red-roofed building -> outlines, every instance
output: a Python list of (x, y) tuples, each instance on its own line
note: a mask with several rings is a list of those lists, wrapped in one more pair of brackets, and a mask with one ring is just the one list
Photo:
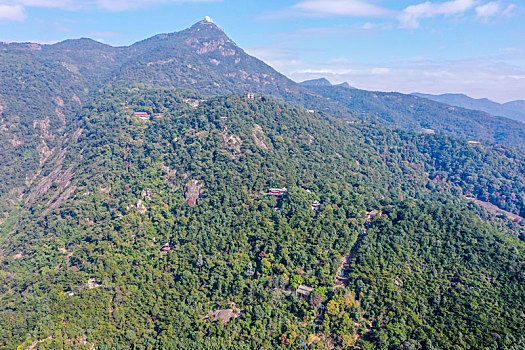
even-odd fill
[(281, 188), (283, 189), (275, 188), (271, 188), (267, 194), (267, 195), (280, 196), (284, 194), (287, 190), (287, 188)]
[(135, 112), (135, 116), (139, 118), (144, 120), (148, 120), (150, 118), (150, 114), (146, 112)]
[(171, 249), (168, 241), (161, 249), (161, 253), (166, 253)]

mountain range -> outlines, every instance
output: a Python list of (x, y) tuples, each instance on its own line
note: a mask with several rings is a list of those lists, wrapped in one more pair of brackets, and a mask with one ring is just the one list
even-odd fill
[(413, 93), (413, 95), (454, 106), (483, 111), (495, 116), (502, 116), (523, 122), (525, 122), (525, 100), (517, 100), (504, 103), (498, 103), (485, 98), (475, 99), (463, 94), (446, 94), (436, 95), (417, 93)]
[(190, 89), (206, 96), (251, 92), (264, 94), (293, 105), (323, 112), (348, 121), (360, 120), (377, 122), (414, 131), (443, 133), (478, 141), (485, 141), (525, 148), (525, 125), (502, 117), (494, 117), (483, 112), (454, 107), (410, 95), (367, 91), (350, 88), (343, 84), (334, 87), (322, 80), (297, 84), (258, 59), (247, 54), (240, 48), (215, 24), (204, 20), (183, 31), (167, 34), (160, 34), (126, 47), (114, 47), (88, 39), (68, 40), (50, 46), (31, 43), (0, 43), (0, 66), (3, 82), (0, 88), (0, 152), (4, 158), (0, 169), (9, 180), (4, 182), (0, 192), (13, 191), (19, 184), (33, 181), (26, 169), (36, 170), (58, 144), (63, 134), (82, 107), (97, 96), (97, 92), (107, 84), (118, 86), (129, 84)]
[(316, 79), (301, 83), (313, 92), (339, 104), (358, 114), (361, 119), (375, 121), (384, 124), (419, 132), (439, 133), (463, 137), (473, 141), (479, 141), (484, 140), (497, 143), (522, 147), (522, 140), (525, 135), (525, 124), (512, 119), (494, 116), (484, 112), (434, 101), (424, 97), (393, 92), (370, 91), (347, 87), (341, 84), (333, 86), (327, 79)]
[(406, 94), (358, 90), (344, 83), (334, 86), (324, 79), (297, 84), (242, 50), (216, 25), (205, 19), (185, 31), (158, 35), (127, 47), (112, 47), (89, 39), (71, 40), (52, 45), (13, 43), (0, 45), (0, 172), (0, 348), (11, 349), (313, 349), (522, 349), (525, 345), (525, 219), (525, 160), (523, 123)]
[(195, 90), (204, 95), (213, 96), (225, 94), (252, 92), (266, 94), (297, 105), (303, 105), (338, 115), (344, 118), (352, 118), (352, 112), (334, 102), (328, 101), (293, 82), (261, 61), (248, 55), (225, 35), (223, 31), (211, 22), (201, 21), (190, 28), (176, 33), (158, 35), (127, 47), (113, 47), (88, 39), (68, 40), (52, 45), (44, 45), (29, 43), (0, 43), (0, 66), (3, 82), (0, 87), (0, 152), (4, 157), (0, 169), (10, 181), (4, 181), (0, 194), (13, 188), (13, 184), (32, 181), (26, 169), (35, 170), (39, 164), (47, 159), (49, 152), (57, 146), (61, 137), (83, 106), (97, 96), (97, 92), (107, 84), (116, 86), (136, 83), (151, 86), (175, 87)]

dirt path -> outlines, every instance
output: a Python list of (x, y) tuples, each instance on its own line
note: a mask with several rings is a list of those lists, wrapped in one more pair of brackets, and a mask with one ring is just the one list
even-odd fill
[(341, 259), (341, 265), (336, 273), (336, 281), (333, 287), (335, 289), (341, 287), (346, 287), (348, 283), (348, 278), (350, 267), (351, 262), (354, 258), (360, 245), (361, 245), (362, 241), (366, 234), (367, 228), (371, 226), (370, 218), (366, 222), (365, 227), (359, 234), (358, 238), (356, 242), (353, 246), (351, 250), (349, 255), (343, 256)]

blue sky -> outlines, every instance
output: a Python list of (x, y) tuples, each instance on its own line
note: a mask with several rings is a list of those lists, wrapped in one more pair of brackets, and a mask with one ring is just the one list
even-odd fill
[(51, 43), (70, 38), (89, 37), (113, 45), (128, 45), (156, 34), (182, 30), (208, 15), (240, 46), (296, 81), (324, 77), (335, 83), (346, 81), (356, 87), (370, 90), (437, 93), (454, 92), (466, 93), (477, 98), (486, 97), (501, 102), (525, 98), (525, 5), (523, 0), (333, 0), (253, 1), (225, 0), (219, 1), (145, 0), (0, 0), (0, 41), (28, 41)]

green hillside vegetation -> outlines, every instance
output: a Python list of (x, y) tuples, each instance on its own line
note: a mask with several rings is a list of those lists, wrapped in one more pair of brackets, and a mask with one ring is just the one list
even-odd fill
[(424, 131), (457, 136), (470, 140), (479, 141), (487, 141), (494, 143), (523, 148), (525, 136), (525, 124), (503, 117), (495, 117), (484, 112), (457, 107), (429, 100), (421, 97), (393, 92), (380, 92), (352, 89), (340, 86), (318, 86), (312, 85), (307, 87), (313, 92), (335, 101), (367, 119), (377, 121), (384, 124), (403, 128), (409, 130), (420, 132)]
[[(523, 288), (524, 274), (521, 248), (513, 247), (493, 229), (475, 219), (468, 211), (458, 211), (455, 207), (427, 205), (406, 202), (396, 207), (386, 208), (386, 215), (375, 221), (361, 247), (350, 277), (352, 288), (366, 313), (362, 316), (372, 320), (375, 326), (363, 348), (369, 347), (373, 344), (394, 348), (404, 344), (406, 348), (455, 348), (470, 349), (494, 348), (517, 349), (523, 347)], [(509, 306), (501, 309), (502, 303)]]
[(0, 171), (6, 175), (0, 186), (0, 197), (11, 191), (11, 197), (16, 197), (28, 188), (27, 184), (38, 172), (40, 164), (46, 162), (51, 150), (60, 146), (65, 129), (73, 129), (72, 123), (83, 105), (89, 104), (100, 90), (109, 82), (119, 82), (123, 84), (146, 84), (152, 86), (185, 88), (197, 91), (202, 95), (213, 96), (235, 93), (255, 92), (267, 94), (296, 105), (302, 105), (321, 110), (346, 118), (353, 118), (352, 112), (334, 102), (330, 102), (300, 86), (261, 61), (245, 53), (214, 24), (202, 21), (189, 28), (180, 32), (158, 35), (127, 47), (112, 47), (89, 39), (67, 40), (50, 46), (30, 43), (0, 43), (0, 72), (2, 79), (0, 90), (0, 152), (5, 158), (0, 164)]
[[(519, 349), (525, 346), (523, 224), (498, 217), (465, 200), (462, 195), (488, 200), (515, 214), (524, 214), (523, 151), (481, 144), (472, 146), (465, 141), (440, 135), (415, 134), (368, 123), (349, 123), (319, 112), (311, 113), (259, 95), (253, 100), (234, 95), (206, 99), (190, 91), (150, 88), (140, 84), (133, 88), (114, 87), (101, 90), (71, 125), (60, 149), (56, 149), (20, 202), (8, 206), (8, 218), (0, 227), (0, 347), (8, 349), (32, 346), (44, 349), (92, 348), (139, 349), (261, 348), (265, 349), (310, 348), (414, 349), (483, 348)], [(354, 256), (347, 273), (347, 287), (334, 288), (342, 257)], [(309, 301), (295, 295), (295, 289), (302, 284), (312, 287), (314, 296)], [(383, 210), (384, 214), (367, 223), (366, 210)], [(267, 196), (269, 188), (288, 188), (282, 196)], [(220, 309), (230, 322), (213, 321)], [(134, 112), (147, 112), (151, 118), (141, 119)], [(171, 248), (166, 254), (160, 251), (167, 242)], [(320, 201), (319, 210), (312, 210), (313, 201)], [(199, 107), (189, 106), (198, 99)]]
[(15, 197), (23, 190), (23, 185), (31, 180), (42, 164), (46, 162), (52, 151), (62, 144), (64, 131), (70, 128), (71, 120), (87, 102), (93, 92), (106, 82), (107, 75), (118, 63), (117, 57), (118, 49), (87, 39), (65, 41), (54, 45), (24, 44), (0, 44), (0, 71), (2, 82), (0, 86), (0, 153), (2, 157), (0, 168), (3, 178), (0, 182), (0, 197), (5, 197), (6, 192), (11, 191)]
[(82, 106), (89, 105), (108, 83), (125, 85), (144, 84), (161, 88), (184, 88), (208, 97), (251, 92), (267, 95), (292, 105), (322, 112), (346, 120), (374, 120), (380, 123), (412, 130), (433, 129), (437, 132), (479, 141), (483, 140), (512, 147), (525, 147), (524, 125), (502, 118), (494, 118), (481, 112), (459, 109), (407, 95), (375, 93), (347, 88), (343, 85), (334, 87), (322, 86), (316, 88), (297, 84), (258, 59), (247, 54), (214, 24), (202, 20), (190, 28), (176, 33), (161, 34), (126, 47), (113, 47), (87, 39), (69, 40), (51, 45), (28, 43), (0, 43), (0, 73), (2, 77), (0, 88), (0, 153), (3, 157), (0, 168), (5, 180), (0, 182), (0, 211), (4, 211), (4, 201), (15, 201), (34, 185), (33, 179), (39, 176), (41, 168), (53, 153), (61, 148), (66, 130), (75, 130), (74, 123)]

